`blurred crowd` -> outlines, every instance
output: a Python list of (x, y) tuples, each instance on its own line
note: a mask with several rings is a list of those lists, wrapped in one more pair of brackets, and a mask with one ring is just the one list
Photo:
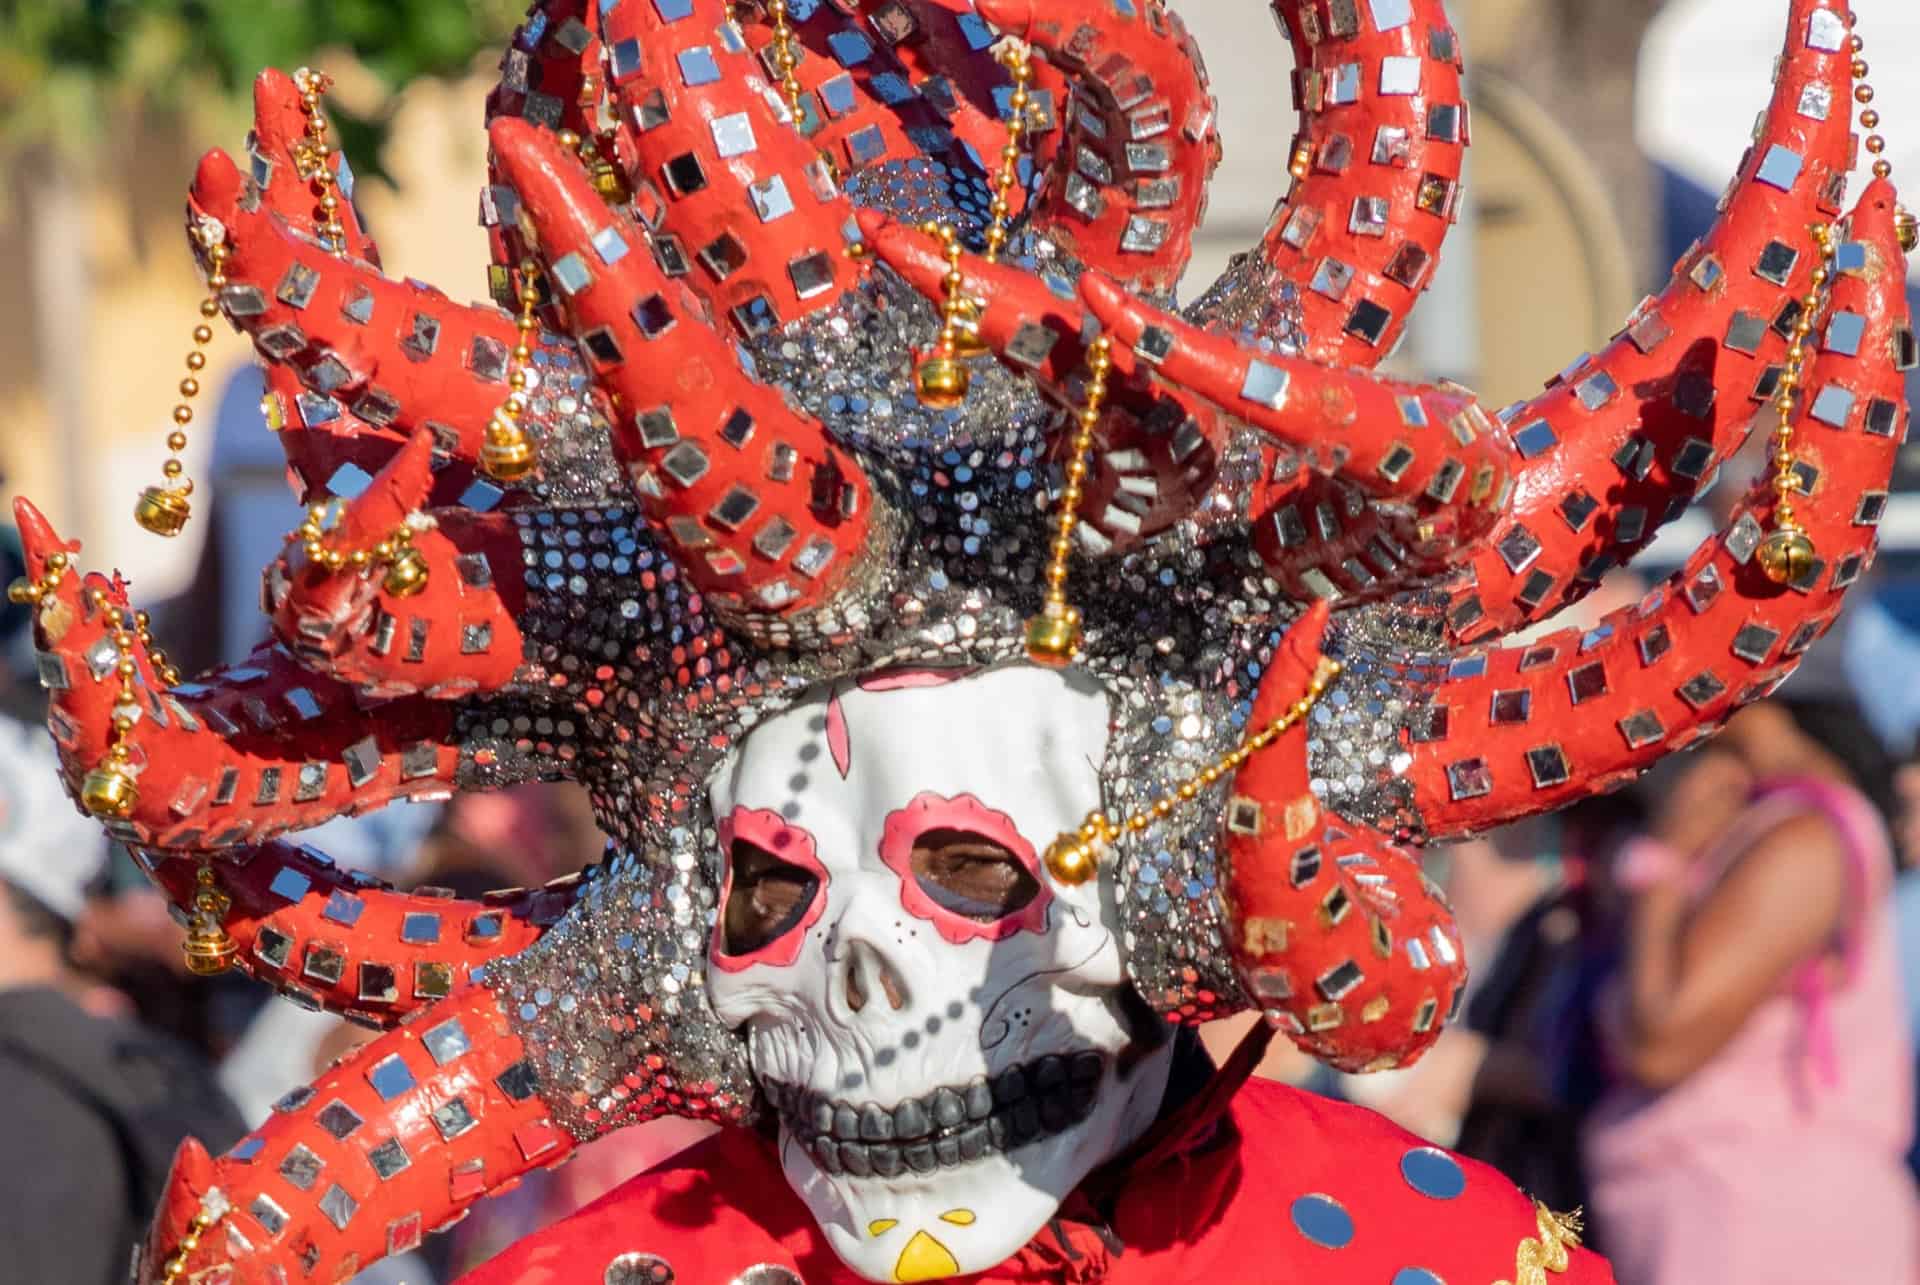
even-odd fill
[[(1459, 1023), (1416, 1068), (1348, 1078), (1280, 1049), (1263, 1072), (1370, 1105), (1427, 1138), (1493, 1164), (1554, 1209), (1585, 1209), (1591, 1241), (1613, 1258), (1622, 1285), (1694, 1285), (1703, 1280), (1920, 1282), (1914, 1139), (1920, 1029), (1920, 778), (1912, 718), (1849, 675), (1880, 685), (1920, 659), (1920, 634), (1870, 597), (1775, 696), (1745, 709), (1713, 740), (1622, 789), (1551, 816), (1428, 853), (1431, 873), (1451, 894), (1473, 969), (1472, 993)], [(373, 1036), (341, 1019), (296, 1008), (234, 973), (208, 982), (186, 974), (177, 919), (128, 858), (72, 809), (56, 782), (22, 608), (0, 618), (0, 1155), (36, 1157), (0, 1176), (0, 1250), (12, 1279), (95, 1285), (121, 1279), (179, 1140), (190, 1132), (218, 1152), (259, 1122), (279, 1097)], [(341, 859), (404, 887), (438, 886), (467, 897), (571, 874), (602, 846), (583, 794), (568, 786), (536, 786), (336, 823), (313, 838)], [(571, 1211), (701, 1136), (702, 1126), (667, 1120), (602, 1140), (405, 1257), (364, 1272), (368, 1285), (445, 1285), (513, 1240)], [(1595, 605), (1629, 602), (1647, 586), (1619, 578)], [(0, 532), (0, 579), (19, 560)], [(1230, 1047), (1237, 1028), (1223, 1023), (1214, 1047)]]

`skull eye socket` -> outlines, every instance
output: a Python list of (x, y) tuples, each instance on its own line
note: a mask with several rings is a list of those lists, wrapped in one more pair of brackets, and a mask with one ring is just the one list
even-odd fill
[(816, 872), (784, 860), (747, 839), (736, 838), (729, 849), (730, 883), (723, 919), (723, 941), (726, 954), (741, 955), (756, 953), (798, 926), (817, 896), (821, 881)]
[(1024, 910), (1041, 893), (1041, 886), (1025, 863), (1004, 845), (982, 835), (962, 830), (938, 828), (924, 832), (914, 840), (910, 865), (917, 884), (936, 905), (953, 914), (985, 925), (997, 922)]

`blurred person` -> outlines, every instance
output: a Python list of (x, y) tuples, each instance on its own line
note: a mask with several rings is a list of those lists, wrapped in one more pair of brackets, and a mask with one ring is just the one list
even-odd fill
[(1644, 825), (1645, 807), (1639, 790), (1626, 790), (1581, 801), (1543, 824), (1496, 836), (1509, 862), (1531, 867), (1541, 892), (1506, 929), (1493, 956), (1480, 968), (1460, 1026), (1453, 1033), (1468, 1080), (1455, 1150), (1494, 1165), (1528, 1192), (1558, 1208), (1581, 1208), (1590, 1203), (1578, 1139), (1586, 1103), (1571, 1083), (1569, 1060), (1578, 1054), (1565, 1033), (1580, 1023), (1580, 983), (1606, 911), (1588, 871), (1605, 868), (1612, 849)]
[[(1893, 894), (1897, 941), (1906, 1002), (1906, 1019), (1909, 1035), (1920, 1052), (1920, 762), (1909, 762), (1895, 774), (1895, 791), (1899, 805), (1894, 834), (1901, 870)], [(1920, 1127), (1916, 1128), (1916, 1138), (1908, 1154), (1909, 1169), (1920, 1179)], [(1920, 1055), (1915, 1056), (1916, 1099), (1920, 1101)]]
[(240, 1138), (244, 1126), (194, 1051), (127, 1018), (96, 1017), (78, 1002), (90, 985), (69, 959), (75, 924), (85, 913), (87, 885), (104, 869), (108, 847), (96, 824), (76, 813), (58, 786), (58, 766), (44, 730), (0, 718), (0, 1153), (10, 1164), (0, 1183), (0, 1256), (10, 1281), (103, 1285), (124, 1281), (131, 1253), (163, 1189), (173, 1150), (190, 1133), (222, 1149)]
[(1627, 895), (1619, 970), (1602, 993), (1595, 1022), (1610, 1078), (1583, 1133), (1596, 1225), (1624, 1283), (1667, 1285), (1723, 1280), (1759, 1285), (1851, 1280), (1911, 1283), (1920, 1271), (1920, 1210), (1904, 1159), (1913, 1130), (1913, 1068), (1888, 895), (1893, 869), (1883, 811), (1891, 803), (1891, 765), (1852, 701), (1823, 693), (1758, 702), (1734, 715), (1720, 737), (1690, 757), (1656, 806), (1650, 831), (1623, 846), (1613, 874)]

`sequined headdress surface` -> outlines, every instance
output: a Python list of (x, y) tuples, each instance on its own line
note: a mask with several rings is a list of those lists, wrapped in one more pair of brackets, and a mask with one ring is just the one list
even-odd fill
[[(319, 512), (266, 573), (274, 637), (245, 662), (172, 684), (115, 580), (74, 575), (71, 547), (23, 508), (53, 727), (71, 780), (207, 932), (230, 936), (245, 966), (297, 997), (385, 1025), (437, 1005), (513, 1048), (502, 1110), (541, 1110), (553, 1147), (666, 1111), (744, 1120), (756, 1100), (739, 1039), (712, 1016), (702, 986), (720, 871), (706, 780), (746, 734), (818, 683), (900, 667), (1025, 663), (1028, 620), (1041, 610), (1066, 438), (1097, 332), (1114, 354), (1074, 541), (1070, 594), (1085, 623), (1077, 661), (1111, 693), (1114, 726), (1103, 774), (1115, 815), (1150, 807), (1295, 704), (1324, 652), (1344, 668), (1301, 726), (1116, 845), (1109, 864), (1139, 994), (1176, 1021), (1254, 1008), (1341, 1066), (1395, 1065), (1434, 1038), (1463, 977), (1449, 917), (1400, 845), (1479, 830), (1614, 786), (1781, 682), (1870, 562), (1916, 353), (1905, 315), (1901, 221), (1883, 173), (1842, 221), (1856, 48), (1837, 0), (1794, 0), (1773, 99), (1713, 229), (1603, 352), (1579, 359), (1530, 402), (1489, 413), (1466, 390), (1377, 377), (1453, 221), (1469, 126), (1456, 41), (1437, 0), (1281, 0), (1273, 7), (1297, 57), (1292, 185), (1265, 238), (1180, 316), (1169, 306), (1217, 153), (1213, 105), (1193, 42), (1165, 6), (1088, 0), (725, 5), (709, 0), (549, 0), (520, 29), (490, 104), (493, 182), (483, 195), (498, 309), (386, 277), (350, 205), (351, 181), (314, 138), (308, 82), (263, 76), (247, 167), (212, 153), (194, 183), (190, 230), (224, 313), (259, 349), (293, 480)], [(473, 905), (369, 887), (280, 835), (383, 803), (564, 776), (589, 788), (611, 851), (580, 880)], [(1497, 645), (1581, 597), (1682, 509), (1747, 435), (1774, 417), (1779, 468), (1674, 578), (1592, 630)], [(951, 337), (956, 299), (980, 348), (958, 405), (931, 397), (915, 365)], [(1032, 91), (1010, 148), (1002, 31), (1027, 42)], [(949, 257), (931, 222), (985, 252), (998, 215), (1012, 231), (1003, 252)]]

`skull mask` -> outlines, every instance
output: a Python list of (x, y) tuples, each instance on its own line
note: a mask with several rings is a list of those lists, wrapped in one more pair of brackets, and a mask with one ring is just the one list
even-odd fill
[(1040, 1230), (1089, 1171), (1139, 1136), (1157, 1112), (1170, 1060), (1153, 1019), (1135, 1016), (1109, 888), (1102, 880), (1071, 888), (1050, 881), (1037, 854), (1097, 806), (1110, 717), (1106, 693), (1085, 677), (1013, 665), (959, 677), (900, 672), (824, 688), (754, 731), (711, 789), (728, 866), (723, 903), (710, 952), (709, 992), (722, 1020), (747, 1032), (752, 1068), (779, 1116), (782, 1169), (837, 1253), (856, 1273), (876, 1281), (926, 1280), (985, 1270), (1007, 1259)]

